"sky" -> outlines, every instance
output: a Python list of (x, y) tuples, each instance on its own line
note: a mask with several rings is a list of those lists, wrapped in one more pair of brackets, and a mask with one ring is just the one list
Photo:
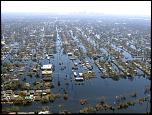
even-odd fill
[(80, 13), (96, 13), (118, 15), (126, 15), (151, 16), (151, 1), (1, 1), (1, 12), (4, 13), (11, 12), (15, 12), (38, 13), (57, 13), (61, 14), (74, 13), (82, 12)]

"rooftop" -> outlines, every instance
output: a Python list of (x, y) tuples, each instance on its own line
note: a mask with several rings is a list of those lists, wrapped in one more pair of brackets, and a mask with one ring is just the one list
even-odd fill
[(52, 64), (46, 64), (48, 65), (44, 65), (40, 68), (43, 69), (51, 69), (52, 68)]

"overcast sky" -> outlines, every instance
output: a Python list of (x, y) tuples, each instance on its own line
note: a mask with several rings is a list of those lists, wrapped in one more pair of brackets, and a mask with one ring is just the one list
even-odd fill
[(76, 12), (80, 12), (93, 13), (91, 12), (98, 13), (106, 14), (129, 15), (148, 16), (151, 16), (151, 1), (1, 1), (1, 11), (2, 13), (9, 12), (31, 12), (44, 13), (42, 12), (49, 13), (67, 13)]

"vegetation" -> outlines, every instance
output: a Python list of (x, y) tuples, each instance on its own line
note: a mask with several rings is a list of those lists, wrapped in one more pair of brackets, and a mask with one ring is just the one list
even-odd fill
[(48, 103), (50, 98), (47, 96), (43, 96), (41, 100), (42, 103)]
[(18, 81), (10, 81), (4, 84), (4, 89), (9, 90), (14, 90), (19, 88), (20, 84), (20, 82)]
[(87, 79), (94, 78), (96, 74), (94, 73), (96, 72), (84, 72), (83, 75), (84, 78)]
[(88, 106), (90, 107), (84, 107), (84, 108), (80, 110), (80, 113), (95, 113), (96, 111), (94, 107)]
[(80, 99), (80, 104), (83, 105), (87, 104), (87, 102), (88, 104), (87, 99)]

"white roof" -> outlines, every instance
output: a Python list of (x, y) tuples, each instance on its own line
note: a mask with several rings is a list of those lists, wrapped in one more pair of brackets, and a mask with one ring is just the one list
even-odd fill
[(92, 73), (92, 71), (88, 71), (88, 73)]
[(73, 54), (70, 52), (66, 54), (70, 55), (68, 56), (71, 56)]
[(52, 68), (52, 64), (46, 64), (48, 65), (44, 65), (40, 68), (43, 69), (51, 69)]
[(75, 80), (84, 80), (84, 78), (82, 77), (76, 77)]
[(83, 76), (83, 73), (79, 73), (79, 76)]
[(5, 41), (1, 41), (1, 44), (4, 45), (5, 43)]
[(78, 73), (74, 72), (73, 71), (74, 75), (78, 75), (76, 74)]
[(43, 76), (45, 73), (45, 75), (52, 74), (52, 71), (42, 71)]
[(68, 52), (68, 54), (73, 54), (70, 52)]
[(37, 114), (49, 114), (49, 111), (41, 111)]

